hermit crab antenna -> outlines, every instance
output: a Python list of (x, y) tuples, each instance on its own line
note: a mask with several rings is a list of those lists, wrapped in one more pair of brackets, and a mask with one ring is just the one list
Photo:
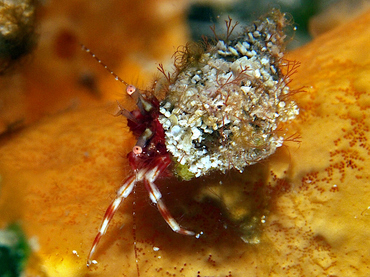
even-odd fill
[(100, 64), (112, 75), (115, 79), (116, 80), (122, 83), (126, 86), (129, 86), (129, 84), (122, 79), (115, 73), (105, 64), (88, 48), (85, 45), (81, 44), (82, 50), (89, 54)]

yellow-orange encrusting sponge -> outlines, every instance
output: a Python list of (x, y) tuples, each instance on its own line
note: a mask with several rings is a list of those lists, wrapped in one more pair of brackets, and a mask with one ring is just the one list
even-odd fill
[[(193, 226), (213, 231), (197, 239), (179, 235), (170, 230), (155, 208), (149, 205), (143, 188), (137, 187), (137, 207), (136, 212), (138, 260), (142, 276), (263, 276), (365, 276), (369, 273), (370, 225), (369, 145), (370, 137), (370, 57), (366, 49), (370, 48), (370, 12), (317, 38), (309, 44), (288, 54), (287, 59), (301, 61), (301, 65), (290, 86), (294, 89), (306, 86), (306, 92), (293, 96), (300, 107), (300, 114), (290, 125), (290, 129), (299, 132), (301, 142), (299, 147), (294, 143), (288, 144), (262, 163), (246, 167), (243, 174), (230, 174), (219, 183), (219, 176), (212, 174), (216, 179), (199, 178), (197, 186), (171, 179), (160, 189), (171, 212), (190, 195), (189, 190), (212, 183), (226, 203), (233, 203), (233, 211), (238, 211), (253, 203), (260, 196), (251, 189), (257, 182), (276, 190), (269, 202), (269, 213), (264, 221), (261, 242), (256, 245), (245, 244), (230, 228), (225, 229), (221, 217), (214, 217), (213, 209), (205, 210), (190, 201), (185, 210), (191, 209), (199, 218)], [(11, 140), (3, 141), (0, 148), (0, 222), (2, 228), (9, 222), (18, 220), (35, 247), (25, 276), (137, 276), (132, 244), (132, 211), (129, 200), (117, 214), (98, 254), (99, 263), (90, 269), (86, 269), (86, 257), (106, 206), (120, 182), (128, 173), (128, 164), (124, 157), (132, 148), (135, 142), (120, 118), (113, 117), (107, 108), (100, 107), (61, 113), (12, 136)], [(182, 216), (181, 207), (176, 214)], [(216, 192), (208, 189), (210, 194)]]

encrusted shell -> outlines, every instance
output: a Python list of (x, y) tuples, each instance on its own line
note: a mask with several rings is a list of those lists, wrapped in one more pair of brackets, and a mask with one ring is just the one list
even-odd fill
[(213, 44), (208, 44), (207, 49), (202, 52), (189, 50), (184, 52), (181, 58), (183, 64), (177, 66), (177, 72), (170, 78), (165, 99), (161, 103), (159, 119), (165, 131), (166, 147), (173, 157), (176, 165), (176, 174), (185, 179), (202, 176), (214, 170), (224, 171), (234, 168), (241, 172), (247, 166), (255, 163), (271, 155), (283, 142), (283, 137), (276, 135), (276, 130), (279, 123), (295, 118), (299, 111), (297, 105), (287, 97), (289, 90), (287, 84), (290, 79), (281, 72), (285, 35), (283, 31), (286, 21), (283, 14), (277, 11), (271, 13), (257, 21), (251, 26), (245, 28), (244, 33), (233, 39), (229, 39), (229, 33), (224, 40), (217, 38)]

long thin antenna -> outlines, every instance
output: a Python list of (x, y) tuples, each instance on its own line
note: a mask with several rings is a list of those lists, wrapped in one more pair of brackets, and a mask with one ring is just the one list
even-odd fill
[(137, 272), (137, 276), (140, 277), (140, 273), (138, 256), (137, 241), (137, 236), (136, 231), (137, 227), (136, 222), (136, 203), (137, 199), (136, 192), (136, 187), (134, 187), (133, 190), (134, 197), (133, 206), (133, 214), (132, 212), (133, 218), (133, 242), (135, 258), (136, 268)]
[(115, 80), (119, 81), (125, 85), (126, 86), (130, 85), (122, 79), (115, 73), (105, 64), (88, 48), (85, 45), (81, 44), (82, 50), (89, 54), (100, 64), (112, 75), (115, 77)]

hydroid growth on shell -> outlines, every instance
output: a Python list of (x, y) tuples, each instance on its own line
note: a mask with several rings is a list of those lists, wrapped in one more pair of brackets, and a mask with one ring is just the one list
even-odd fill
[(214, 170), (224, 171), (234, 168), (241, 172), (247, 166), (255, 163), (273, 154), (282, 144), (284, 139), (275, 133), (279, 123), (294, 119), (299, 111), (297, 105), (287, 97), (290, 91), (288, 85), (290, 76), (284, 75), (281, 69), (288, 62), (283, 60), (286, 18), (278, 10), (273, 11), (250, 26), (245, 28), (244, 33), (232, 38), (232, 31), (235, 26), (230, 18), (226, 23), (228, 31), (224, 40), (216, 35), (214, 41), (206, 43), (204, 51), (200, 51), (201, 45), (188, 45), (181, 50), (175, 60), (176, 73), (167, 76), (166, 97), (161, 103), (159, 120), (165, 131), (166, 147), (173, 157), (177, 175), (185, 180), (205, 175)]

